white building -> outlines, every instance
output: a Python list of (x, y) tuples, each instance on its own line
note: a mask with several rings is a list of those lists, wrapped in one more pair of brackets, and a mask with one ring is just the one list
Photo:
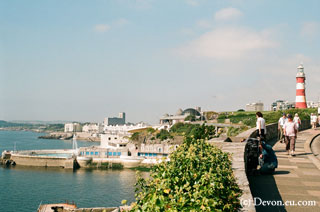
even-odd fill
[(90, 123), (92, 124), (87, 124), (82, 127), (82, 132), (100, 133), (104, 132), (103, 131), (103, 125), (99, 123), (98, 124), (94, 123)]
[(246, 104), (246, 109), (244, 110), (249, 111), (264, 111), (264, 104), (260, 102), (256, 103), (252, 103)]
[(65, 125), (64, 132), (81, 132), (82, 130), (82, 128), (80, 124), (78, 123), (66, 123)]
[(295, 102), (291, 102), (282, 100), (277, 100), (277, 101), (272, 103), (271, 108), (272, 111), (285, 110), (292, 108), (295, 108)]
[(320, 105), (320, 103), (318, 102), (311, 101), (307, 101), (307, 107), (310, 108), (318, 108)]
[(197, 119), (201, 119), (202, 117), (201, 111), (201, 107), (196, 107), (195, 109), (193, 108), (189, 108), (184, 110), (180, 109), (177, 111), (175, 115), (171, 115), (167, 114), (163, 115), (160, 119), (160, 124), (163, 125), (174, 125), (174, 124), (182, 122), (183, 123), (187, 117), (191, 115), (195, 117)]
[(129, 142), (129, 139), (130, 135), (128, 134), (110, 133), (107, 133), (105, 134), (101, 134), (101, 140), (100, 147), (103, 148), (125, 148)]
[(109, 132), (112, 133), (126, 133), (130, 131), (135, 130), (141, 129), (149, 127), (149, 126), (143, 123), (138, 123), (140, 124), (132, 125), (114, 125), (116, 126), (110, 125), (104, 125), (103, 131), (107, 133)]

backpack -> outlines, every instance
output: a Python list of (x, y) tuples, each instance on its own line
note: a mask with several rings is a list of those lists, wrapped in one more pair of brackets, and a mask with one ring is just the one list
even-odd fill
[(255, 138), (248, 138), (245, 147), (244, 159), (245, 163), (245, 170), (247, 174), (250, 174), (254, 172), (254, 170), (257, 170), (257, 167), (259, 163), (258, 156), (259, 158), (259, 140)]

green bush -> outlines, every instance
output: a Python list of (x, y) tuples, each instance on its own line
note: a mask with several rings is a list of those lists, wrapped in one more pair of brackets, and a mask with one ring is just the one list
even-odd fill
[(156, 134), (156, 138), (161, 140), (162, 141), (167, 139), (171, 139), (174, 137), (166, 130), (162, 129), (161, 131), (160, 129), (160, 132)]
[(189, 115), (183, 120), (186, 121), (192, 121), (190, 122), (196, 121), (196, 119), (195, 115)]
[[(203, 139), (198, 139), (197, 135), (186, 138), (183, 144), (174, 152), (170, 156), (170, 161), (161, 163), (153, 167), (150, 174), (150, 179), (144, 179), (139, 177), (137, 182), (136, 197), (137, 202), (132, 204), (132, 211), (150, 211), (154, 212), (163, 211), (203, 211), (232, 212), (236, 211), (241, 207), (239, 199), (241, 192), (237, 184), (232, 171), (230, 158), (228, 154), (223, 152), (219, 149), (209, 144)], [(202, 133), (205, 128), (200, 128), (198, 134)]]
[(177, 135), (183, 135), (187, 137), (189, 137), (192, 135), (198, 134), (198, 132), (199, 132), (203, 133), (204, 139), (211, 139), (215, 134), (215, 127), (213, 126), (208, 126), (196, 124), (182, 123), (177, 123), (170, 128), (170, 133), (173, 133)]
[(131, 135), (130, 140), (134, 141), (138, 141), (140, 136), (140, 133), (139, 132), (135, 132)]
[(148, 129), (147, 127), (147, 131), (149, 134), (153, 134), (156, 130), (151, 127), (149, 127)]
[(186, 123), (178, 123), (174, 124), (170, 129), (170, 132), (175, 133), (179, 135), (182, 135), (189, 134), (193, 128), (197, 126), (197, 125)]

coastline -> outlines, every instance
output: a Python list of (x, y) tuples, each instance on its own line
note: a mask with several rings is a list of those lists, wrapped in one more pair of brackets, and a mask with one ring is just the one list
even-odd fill
[[(60, 131), (45, 130), (37, 129), (33, 129), (13, 127), (7, 127), (5, 128), (0, 128), (0, 131), (26, 131), (38, 133), (43, 133), (46, 135), (42, 135), (37, 138), (42, 139), (55, 139), (68, 140), (72, 139), (73, 135), (72, 133), (67, 133)], [(88, 133), (78, 133), (80, 132), (76, 133), (77, 139), (78, 140), (82, 141), (95, 142), (101, 142), (100, 137), (92, 136)]]

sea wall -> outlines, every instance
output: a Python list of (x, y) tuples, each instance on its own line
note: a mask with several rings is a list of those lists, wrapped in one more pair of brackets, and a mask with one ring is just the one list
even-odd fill
[[(27, 166), (48, 167), (55, 167), (70, 168), (74, 168), (74, 158), (71, 157), (71, 155), (72, 150), (30, 150), (26, 151), (21, 151), (13, 153), (11, 155), (10, 159), (14, 161), (16, 165)], [(49, 156), (39, 155), (40, 154), (70, 154), (70, 156), (68, 157)]]
[(12, 160), (17, 164), (15, 165), (29, 166), (48, 167), (52, 167), (73, 168), (74, 160), (73, 158), (61, 158), (47, 157), (29, 156), (17, 155), (13, 154), (11, 157), (11, 161)]

